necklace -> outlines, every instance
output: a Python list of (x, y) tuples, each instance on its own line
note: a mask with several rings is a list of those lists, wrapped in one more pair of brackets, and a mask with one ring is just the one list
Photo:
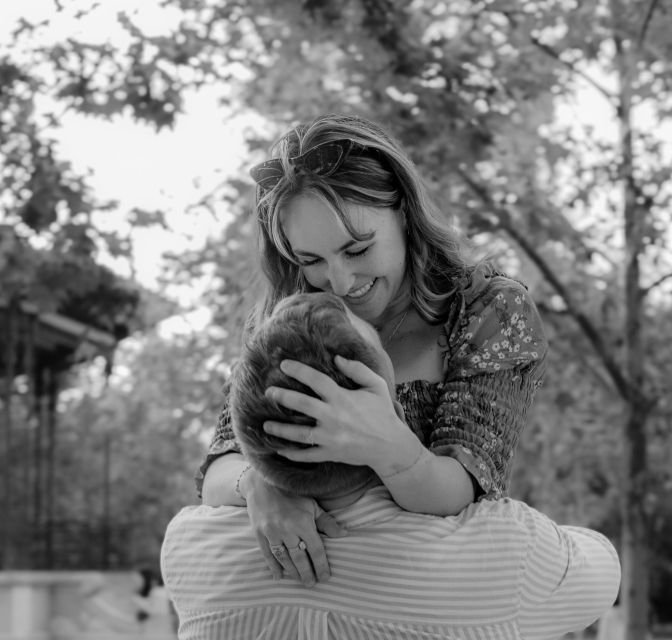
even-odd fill
[(403, 314), (400, 320), (396, 325), (390, 334), (383, 342), (384, 346), (388, 345), (401, 327), (405, 320), (409, 311), (410, 307), (408, 307)]

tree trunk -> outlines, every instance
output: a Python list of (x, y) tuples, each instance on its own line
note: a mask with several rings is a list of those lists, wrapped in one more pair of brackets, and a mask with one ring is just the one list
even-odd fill
[(5, 360), (4, 383), (2, 398), (3, 404), (4, 440), (4, 455), (2, 477), (3, 486), (2, 521), (1, 529), (2, 533), (2, 568), (6, 570), (12, 567), (14, 563), (13, 496), (12, 477), (10, 460), (12, 456), (13, 437), (12, 414), (12, 395), (15, 370), (17, 327), (18, 303), (11, 297), (6, 308), (4, 333), (5, 337), (4, 362)]
[(102, 568), (105, 570), (109, 569), (110, 550), (111, 542), (111, 435), (106, 431), (104, 436), (103, 447), (103, 493), (102, 534), (101, 546), (102, 558), (101, 556)]
[(629, 414), (625, 427), (624, 450), (624, 489), (621, 494), (622, 538), (621, 558), (622, 566), (622, 579), (621, 600), (626, 622), (625, 638), (636, 640), (643, 640), (647, 639), (649, 602), (649, 582), (650, 564), (646, 502), (647, 469), (645, 428), (647, 416), (646, 410), (636, 402), (631, 405)]
[(31, 558), (32, 567), (37, 568), (43, 566), (44, 550), (42, 532), (44, 523), (43, 508), (44, 467), (43, 440), (47, 422), (47, 404), (45, 374), (44, 366), (35, 366), (35, 381), (36, 425), (33, 444), (34, 452), (33, 497), (33, 506), (32, 529), (34, 533), (34, 540), (39, 542), (39, 556)]
[(630, 390), (628, 396), (628, 412), (624, 427), (623, 458), (623, 489), (621, 493), (622, 539), (621, 557), (623, 570), (622, 589), (622, 604), (625, 615), (625, 637), (629, 640), (645, 640), (647, 636), (649, 603), (649, 579), (648, 532), (646, 508), (647, 470), (647, 438), (646, 425), (650, 406), (644, 395), (644, 356), (642, 335), (643, 295), (640, 279), (640, 261), (643, 250), (643, 230), (647, 212), (640, 209), (637, 200), (637, 185), (634, 168), (632, 113), (633, 81), (635, 60), (631, 49), (632, 44), (622, 40), (618, 20), (622, 8), (618, 0), (613, 0), (612, 11), (615, 20), (614, 39), (619, 87), (618, 119), (621, 151), (620, 177), (622, 185), (625, 250), (625, 361)]
[(46, 472), (45, 502), (46, 512), (46, 567), (50, 569), (54, 568), (54, 519), (55, 507), (54, 503), (56, 494), (55, 486), (56, 434), (57, 418), (56, 409), (58, 390), (58, 373), (54, 370), (45, 369), (48, 375), (45, 390), (48, 398), (47, 413)]

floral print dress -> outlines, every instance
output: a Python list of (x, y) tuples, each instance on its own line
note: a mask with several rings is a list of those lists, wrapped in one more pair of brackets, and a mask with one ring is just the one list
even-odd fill
[[(525, 286), (484, 264), (475, 269), (467, 285), (458, 294), (441, 332), (440, 345), (443, 358), (443, 381), (416, 380), (396, 385), (398, 399), (404, 409), (407, 424), (431, 452), (456, 458), (471, 475), (477, 485), (479, 498), (496, 499), (507, 494), (514, 453), (536, 390), (541, 382), (545, 366), (547, 342), (539, 314)], [(204, 473), (214, 458), (231, 451), (241, 452), (233, 432), (228, 406), (224, 406), (205, 461), (195, 477), (200, 495)]]

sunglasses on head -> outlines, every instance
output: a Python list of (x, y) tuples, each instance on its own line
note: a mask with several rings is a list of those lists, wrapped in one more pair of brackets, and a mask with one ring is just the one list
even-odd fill
[[(331, 142), (325, 142), (314, 147), (302, 154), (289, 159), (289, 163), (296, 173), (303, 172), (315, 174), (326, 178), (336, 172), (347, 158), (356, 144), (349, 138)], [(265, 190), (273, 189), (284, 176), (283, 164), (279, 158), (274, 158), (254, 166), (250, 170), (250, 174), (256, 183)]]

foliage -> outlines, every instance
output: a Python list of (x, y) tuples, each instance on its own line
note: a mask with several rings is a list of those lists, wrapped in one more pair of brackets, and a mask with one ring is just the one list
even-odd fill
[[(102, 363), (85, 364), (72, 371), (64, 382), (58, 409), (58, 436), (55, 446), (54, 506), (55, 524), (51, 526), (57, 549), (73, 546), (58, 536), (58, 523), (71, 523), (70, 536), (88, 549), (87, 554), (71, 552), (68, 568), (81, 567), (87, 561), (97, 566), (126, 566), (157, 565), (159, 548), (167, 522), (182, 505), (196, 502), (192, 474), (200, 463), (204, 442), (199, 436), (215, 419), (220, 407), (223, 372), (213, 365), (212, 340), (207, 336), (161, 336), (153, 332), (139, 339), (128, 339), (117, 353), (114, 373), (108, 380), (103, 374)], [(48, 521), (37, 525), (25, 508), (36, 500), (36, 492), (44, 493), (46, 478), (17, 465), (14, 469), (16, 480), (15, 513), (21, 514), (22, 525), (15, 533), (28, 539), (37, 528), (43, 537), (49, 535)], [(28, 445), (31, 449), (48, 447), (44, 434), (39, 434), (36, 423), (28, 421), (22, 438), (15, 441), (15, 457)], [(109, 547), (104, 558), (105, 535), (124, 541), (123, 548)], [(43, 561), (40, 553), (31, 558), (24, 555), (16, 562), (19, 566)], [(86, 541), (71, 529), (76, 524), (91, 537)], [(56, 552), (56, 563), (68, 562)], [(44, 546), (44, 537), (35, 542)]]
[[(148, 35), (136, 15), (119, 14), (117, 21), (128, 38), (120, 48), (70, 39), (32, 53), (27, 62), (4, 56), (0, 153), (9, 160), (0, 203), (10, 202), (22, 236), (47, 236), (46, 247), (56, 247), (58, 232), (92, 249), (105, 241), (90, 222), (90, 211), (102, 209), (55, 153), (34, 118), (34, 96), (40, 90), (68, 109), (109, 119), (125, 112), (158, 128), (171, 125), (179, 115), (185, 90), (217, 84), (224, 103), (259, 112), (275, 124), (248, 134), (251, 162), (280, 129), (325, 111), (355, 112), (382, 122), (405, 144), (447, 215), (454, 216), (463, 231), (507, 269), (525, 276), (546, 320), (552, 348), (548, 375), (521, 446), (515, 487), (519, 494), (561, 517), (602, 527), (632, 550), (645, 582), (649, 558), (641, 553), (644, 533), (669, 558), (658, 538), (669, 526), (670, 471), (665, 464), (670, 445), (670, 348), (665, 341), (672, 268), (670, 245), (670, 150), (663, 140), (672, 115), (670, 8), (655, 0), (456, 1), (349, 0), (342, 2), (273, 0), (165, 0), (160, 6), (176, 18), (164, 33)], [(203, 249), (174, 257), (168, 279), (185, 283), (202, 276), (211, 284), (205, 297), (219, 330), (209, 343), (221, 362), (230, 363), (237, 353), (240, 328), (258, 285), (249, 283), (255, 264), (249, 217), (250, 183), (237, 177), (211, 197), (224, 199), (236, 218), (219, 239), (208, 242)], [(575, 103), (596, 104), (605, 117), (591, 120)], [(634, 609), (638, 622), (630, 637), (640, 637), (644, 612), (640, 601)], [(120, 402), (119, 426), (137, 422)], [(36, 26), (23, 24), (17, 36), (29, 39)], [(148, 408), (136, 409), (144, 420), (158, 420)], [(52, 71), (38, 78), (36, 59)], [(624, 460), (631, 473), (619, 474)], [(645, 530), (632, 526), (637, 517)]]

